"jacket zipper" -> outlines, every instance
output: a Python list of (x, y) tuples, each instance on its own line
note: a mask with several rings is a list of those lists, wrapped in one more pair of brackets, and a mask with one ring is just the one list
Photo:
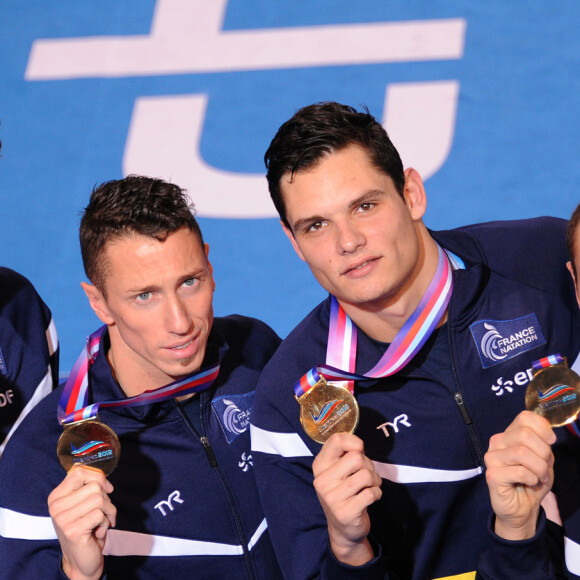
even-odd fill
[[(255, 579), (256, 577), (248, 549), (245, 535), (237, 509), (228, 482), (223, 473), (218, 463), (215, 453), (207, 436), (199, 434), (187, 416), (180, 404), (176, 400), (176, 405), (180, 414), (188, 427), (194, 435), (200, 442), (207, 456), (210, 466), (215, 469), (222, 483), (236, 526), (242, 547), (248, 575), (250, 579)], [(204, 411), (204, 400), (203, 393), (201, 393), (202, 398), (201, 403), (201, 419), (202, 429), (207, 433), (207, 428), (206, 419)]]
[(458, 390), (458, 391), (453, 394), (454, 400), (468, 429), (469, 434), (477, 456), (480, 465), (485, 472), (485, 465), (484, 456), (479, 439), (476, 433), (473, 425), (473, 421), (465, 403), (461, 390), (461, 384), (457, 372), (451, 335), (451, 323), (448, 321), (447, 327), (452, 370), (454, 375)]
[[(470, 416), (462, 396), (461, 392), (455, 392), (454, 397), (455, 401), (458, 406), (462, 416), (467, 426), (468, 425), (472, 425), (472, 420)], [(456, 379), (457, 381), (457, 376)]]
[(206, 454), (208, 458), (209, 463), (212, 468), (218, 467), (217, 459), (209, 441), (209, 439), (205, 436), (201, 436), (199, 439)]

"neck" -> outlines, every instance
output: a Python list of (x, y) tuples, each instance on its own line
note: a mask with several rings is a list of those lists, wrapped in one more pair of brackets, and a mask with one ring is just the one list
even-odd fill
[[(376, 340), (389, 343), (393, 341), (399, 331), (414, 312), (433, 279), (438, 263), (438, 253), (437, 244), (426, 230), (419, 237), (420, 242), (419, 257), (416, 267), (403, 285), (392, 294), (373, 303), (362, 306), (345, 303), (339, 301), (345, 312), (357, 326), (370, 337)], [(441, 319), (440, 325), (446, 321), (447, 313)]]
[(137, 387), (137, 381), (135, 380), (135, 376), (131, 377), (126, 373), (123, 372), (123, 365), (117, 363), (114, 351), (115, 350), (111, 347), (107, 353), (107, 359), (109, 363), (113, 377), (119, 385), (127, 397), (130, 397), (138, 395), (147, 390), (154, 387), (141, 384), (141, 388)]
[(150, 364), (143, 366), (143, 359), (135, 358), (139, 356), (129, 349), (118, 333), (115, 326), (109, 328), (109, 334), (111, 346), (107, 353), (107, 357), (113, 376), (127, 397), (132, 397), (141, 394), (146, 391), (162, 387), (180, 378), (178, 375), (174, 377), (166, 374)]

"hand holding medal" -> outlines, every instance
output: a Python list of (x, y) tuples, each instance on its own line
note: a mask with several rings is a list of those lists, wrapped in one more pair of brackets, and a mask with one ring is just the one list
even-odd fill
[(567, 366), (566, 360), (560, 355), (556, 354), (539, 360), (532, 363), (532, 367), (536, 372), (526, 391), (526, 408), (546, 418), (553, 427), (563, 426), (576, 420), (580, 411), (580, 376)]

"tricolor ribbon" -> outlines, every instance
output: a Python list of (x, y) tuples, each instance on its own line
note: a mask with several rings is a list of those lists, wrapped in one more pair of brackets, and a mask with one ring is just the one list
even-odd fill
[(100, 339), (106, 328), (106, 324), (88, 337), (86, 347), (79, 356), (65, 385), (59, 401), (57, 416), (60, 423), (65, 424), (96, 417), (99, 408), (135, 406), (158, 402), (185, 395), (200, 392), (209, 388), (218, 376), (220, 367), (219, 363), (215, 365), (195, 372), (183, 378), (158, 388), (149, 390), (135, 396), (118, 400), (108, 400), (88, 405), (89, 391), (88, 373), (99, 351)]
[(543, 358), (536, 361), (532, 362), (532, 367), (535, 372), (537, 372), (545, 368), (558, 364), (565, 362), (563, 357), (559, 354), (554, 354)]
[(415, 310), (399, 331), (395, 338), (377, 364), (365, 374), (354, 373), (356, 361), (356, 327), (344, 311), (334, 296), (331, 297), (329, 332), (327, 351), (327, 364), (318, 365), (306, 373), (293, 387), (298, 399), (315, 386), (321, 375), (327, 380), (348, 381), (349, 390), (353, 391), (353, 381), (390, 376), (403, 368), (422, 347), (444, 316), (453, 290), (453, 269), (461, 269), (465, 267), (461, 259), (438, 246), (438, 263), (436, 271), (426, 291)]

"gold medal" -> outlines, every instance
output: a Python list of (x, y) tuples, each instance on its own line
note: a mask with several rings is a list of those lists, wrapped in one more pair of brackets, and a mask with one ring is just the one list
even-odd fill
[(114, 431), (96, 418), (93, 418), (71, 423), (64, 426), (64, 430), (57, 444), (57, 455), (62, 466), (67, 472), (75, 466), (84, 466), (99, 469), (107, 476), (115, 469), (120, 457), (120, 442)]
[(544, 417), (555, 427), (564, 425), (575, 421), (580, 411), (580, 378), (577, 373), (570, 369), (564, 364), (557, 364), (542, 369), (537, 373), (529, 384), (526, 393), (526, 408)]
[(324, 378), (320, 377), (319, 381), (308, 391), (297, 400), (301, 406), (300, 421), (306, 433), (314, 440), (323, 444), (332, 434), (340, 432), (354, 432), (358, 424), (359, 416), (359, 408), (356, 400), (351, 392), (347, 388), (337, 384), (327, 382)]

